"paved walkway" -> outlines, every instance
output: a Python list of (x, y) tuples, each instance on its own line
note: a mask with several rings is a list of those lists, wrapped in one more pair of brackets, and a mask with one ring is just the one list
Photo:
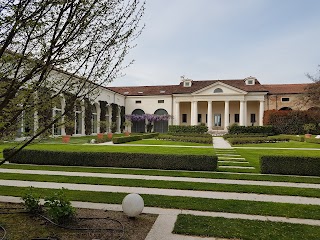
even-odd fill
[(148, 188), (137, 187), (115, 186), (101, 185), (79, 184), (66, 183), (44, 182), (29, 181), (7, 180), (0, 180), (0, 185), (3, 186), (28, 187), (31, 186), (38, 188), (58, 189), (62, 188), (66, 188), (72, 190), (86, 191), (103, 192), (110, 192), (133, 193), (143, 194), (158, 195), (168, 196), (187, 197), (191, 197), (213, 199), (240, 200), (250, 201), (267, 202), (287, 203), (298, 204), (305, 204), (320, 205), (320, 199), (318, 198), (305, 197), (295, 196), (289, 196), (269, 195), (263, 194), (241, 193), (227, 192), (205, 191), (183, 190), (170, 189)]
[(125, 179), (155, 180), (181, 182), (186, 182), (209, 183), (225, 184), (242, 185), (269, 186), (286, 187), (303, 188), (320, 189), (320, 184), (297, 183), (285, 182), (260, 181), (248, 180), (241, 180), (221, 179), (199, 178), (180, 177), (160, 176), (137, 175), (127, 174), (117, 174), (101, 173), (79, 172), (52, 171), (40, 170), (9, 169), (0, 168), (0, 173), (6, 173), (29, 174), (42, 175), (65, 176), (90, 177), (108, 178)]
[(222, 137), (213, 137), (213, 144), (214, 148), (225, 149), (232, 149), (231, 145)]
[[(306, 219), (291, 218), (268, 216), (240, 214), (217, 212), (194, 211), (192, 210), (165, 209), (159, 208), (149, 207), (145, 207), (142, 213), (151, 214), (155, 214), (159, 215), (157, 219), (149, 233), (146, 238), (146, 240), (190, 240), (198, 240), (202, 239), (213, 240), (223, 240), (220, 238), (212, 238), (196, 237), (171, 234), (178, 215), (181, 214), (188, 214), (196, 216), (201, 216), (220, 217), (232, 219), (242, 219), (263, 221), (276, 222), (290, 223), (295, 224), (302, 224), (314, 226), (320, 226), (320, 220)], [(73, 207), (79, 208), (98, 209), (112, 211), (122, 211), (122, 206), (117, 204), (109, 204), (95, 203), (85, 202), (71, 201)], [(0, 196), (0, 202), (6, 202), (19, 203), (23, 202), (20, 197)]]

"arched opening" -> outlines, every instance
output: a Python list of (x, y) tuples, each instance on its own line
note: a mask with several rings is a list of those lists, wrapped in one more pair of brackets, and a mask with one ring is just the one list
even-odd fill
[(278, 110), (280, 111), (290, 111), (293, 109), (289, 107), (283, 107)]
[(59, 98), (57, 99), (55, 99), (54, 103), (53, 114), (53, 118), (60, 118), (53, 126), (53, 135), (61, 135), (61, 131), (62, 131), (61, 125), (62, 119), (61, 120), (62, 110), (61, 99)]
[(80, 103), (81, 102), (77, 102), (75, 105), (75, 125), (74, 123), (75, 130), (75, 134), (82, 134), (82, 124), (83, 118), (82, 107)]
[(216, 88), (214, 91), (214, 93), (223, 93), (223, 90), (220, 88)]
[[(139, 119), (135, 118), (135, 120), (132, 120), (132, 126), (131, 131), (133, 132), (140, 133), (145, 132), (145, 119)], [(132, 113), (132, 115), (143, 115), (146, 113), (143, 110), (139, 109), (135, 109)]]
[[(155, 121), (154, 124), (154, 132), (164, 133), (168, 131), (168, 120), (169, 119), (165, 118), (158, 121)], [(155, 115), (168, 115), (168, 112), (164, 109), (159, 109), (154, 112)]]

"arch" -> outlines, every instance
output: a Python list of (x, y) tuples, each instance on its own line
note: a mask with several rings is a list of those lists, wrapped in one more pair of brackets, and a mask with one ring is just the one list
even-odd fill
[[(156, 121), (154, 123), (154, 132), (157, 132), (164, 133), (168, 131), (168, 119), (164, 120), (162, 120)], [(168, 115), (168, 112), (164, 109), (158, 109), (153, 113), (156, 115)]]
[[(134, 132), (138, 133), (145, 132), (145, 120), (135, 120), (137, 121), (132, 120), (132, 126), (131, 131)], [(141, 109), (135, 109), (132, 113), (132, 115), (143, 115), (146, 113)]]
[(278, 110), (280, 111), (290, 111), (293, 109), (289, 107), (283, 107)]
[(214, 93), (223, 93), (223, 90), (220, 88), (216, 88), (214, 91)]

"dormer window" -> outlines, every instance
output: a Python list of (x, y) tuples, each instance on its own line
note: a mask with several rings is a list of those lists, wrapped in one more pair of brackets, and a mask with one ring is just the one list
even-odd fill
[(143, 92), (141, 91), (139, 91), (138, 94), (143, 94)]
[(123, 93), (125, 94), (125, 95), (130, 93), (128, 91)]
[(256, 78), (254, 77), (250, 77), (252, 76), (249, 77), (244, 79), (247, 86), (248, 85), (255, 85)]
[(160, 90), (160, 93), (165, 93), (167, 91), (164, 90)]
[(181, 77), (181, 82), (183, 83), (183, 87), (191, 87), (192, 85), (192, 80), (187, 78), (186, 79), (184, 75), (182, 76)]

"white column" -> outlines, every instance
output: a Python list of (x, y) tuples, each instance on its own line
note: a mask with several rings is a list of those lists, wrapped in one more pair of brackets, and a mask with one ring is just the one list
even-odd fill
[[(66, 102), (65, 104), (65, 99), (62, 95), (61, 97), (61, 113), (64, 114), (65, 110)], [(61, 135), (64, 136), (66, 135), (65, 129), (65, 125), (64, 123), (61, 127)], [(62, 124), (63, 123), (65, 119), (65, 115), (63, 115), (61, 119)]]
[(263, 122), (264, 108), (264, 101), (260, 101), (259, 110), (259, 126), (263, 126)]
[(198, 104), (197, 101), (192, 101), (191, 104), (191, 125), (197, 125), (197, 113), (198, 115), (197, 104)]
[(97, 133), (100, 133), (100, 120), (101, 110), (99, 102), (97, 103), (95, 103), (97, 114)]
[(81, 133), (83, 135), (85, 135), (85, 109), (84, 102), (82, 102), (81, 107), (81, 115), (82, 119), (81, 130), (82, 128)]
[(175, 112), (174, 110), (175, 114), (174, 117), (175, 125), (180, 125), (180, 102), (175, 102)]
[(247, 101), (244, 101), (244, 126), (247, 126), (247, 121), (248, 123), (247, 118)]
[(212, 101), (208, 101), (207, 117), (207, 122), (208, 130), (212, 130)]
[(244, 106), (244, 101), (240, 101), (240, 108), (239, 113), (240, 123), (239, 121), (240, 126), (244, 126), (244, 113), (245, 115)]
[(229, 125), (229, 101), (225, 101), (225, 105), (224, 118), (224, 130), (228, 130), (227, 129)]

